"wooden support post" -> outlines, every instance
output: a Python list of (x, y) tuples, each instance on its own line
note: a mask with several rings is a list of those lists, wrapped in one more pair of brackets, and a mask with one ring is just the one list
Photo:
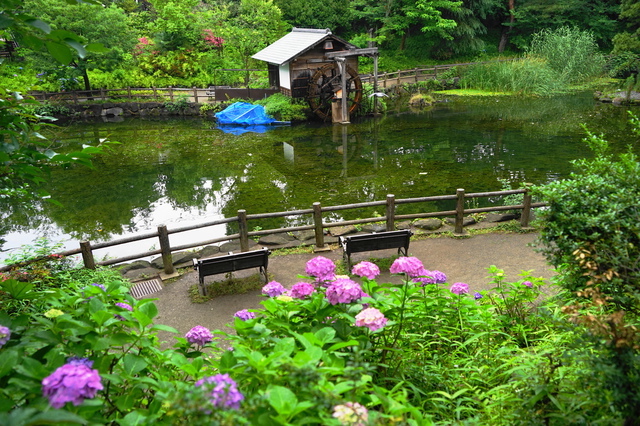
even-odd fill
[[(374, 75), (373, 90), (374, 94), (378, 92), (378, 55), (377, 53), (373, 56), (374, 70)], [(374, 95), (374, 105), (373, 109), (374, 115), (378, 115), (378, 99), (377, 95)]]
[(415, 83), (418, 83), (419, 79), (419, 77), (418, 79), (419, 70), (416, 66), (415, 71)]
[(194, 97), (194, 102), (197, 103), (198, 103), (198, 91), (196, 87), (194, 85), (193, 89)]
[(102, 100), (106, 100), (105, 96), (105, 92), (103, 88), (101, 88), (100, 91), (100, 96)]
[(401, 72), (399, 69), (397, 72), (397, 85), (400, 85), (401, 81)]
[(91, 247), (90, 241), (81, 241), (80, 244), (81, 254), (83, 259), (84, 267), (88, 269), (96, 269), (95, 261), (93, 255)]
[(520, 223), (522, 228), (529, 228), (529, 224), (531, 213), (531, 207), (532, 199), (530, 191), (530, 184), (526, 184), (526, 191), (523, 198), (523, 208), (521, 216), (521, 220)]
[(395, 230), (395, 198), (394, 194), (388, 194), (386, 201), (386, 231), (391, 231)]
[(127, 87), (127, 93), (128, 99), (131, 99), (132, 97), (131, 88), (129, 87)]
[(152, 88), (153, 92), (153, 96), (154, 100), (157, 99), (157, 90), (155, 86), (153, 87)]
[(162, 261), (163, 261), (164, 273), (167, 275), (171, 275), (175, 273), (172, 257), (168, 233), (166, 225), (158, 225), (158, 230)]
[(171, 101), (175, 100), (173, 98), (173, 90), (172, 86), (169, 86), (168, 88), (170, 101)]
[(246, 210), (238, 210), (238, 219), (240, 242), (241, 252), (245, 252), (249, 250), (248, 237), (248, 230), (247, 217)]
[(464, 235), (463, 223), (464, 221), (465, 194), (464, 189), (457, 189), (456, 195), (457, 195), (456, 213), (454, 235)]
[(315, 251), (328, 251), (329, 249), (325, 247), (324, 240), (324, 233), (322, 217), (321, 202), (313, 202), (313, 215), (316, 245)]

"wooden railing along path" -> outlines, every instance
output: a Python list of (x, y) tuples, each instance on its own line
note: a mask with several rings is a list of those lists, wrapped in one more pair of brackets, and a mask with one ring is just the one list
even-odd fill
[[(225, 86), (214, 86), (207, 88), (178, 88), (174, 87), (162, 88), (155, 87), (147, 88), (134, 88), (82, 90), (77, 90), (61, 92), (30, 92), (35, 99), (43, 101), (60, 101), (77, 103), (89, 100), (97, 101), (121, 100), (174, 101), (180, 96), (188, 96), (190, 102), (201, 103), (219, 102), (226, 101), (228, 97), (260, 99), (273, 93), (275, 89), (241, 88), (233, 88)], [(442, 73), (455, 67), (473, 65), (485, 62), (475, 62), (471, 63), (464, 63), (440, 65), (388, 72), (378, 74), (378, 88), (390, 88), (397, 85), (408, 84), (413, 84), (423, 81), (437, 79)], [(374, 76), (369, 74), (361, 74), (360, 77), (363, 82), (374, 84)], [(255, 69), (226, 69), (221, 71), (253, 72), (266, 71)], [(214, 95), (218, 91), (218, 100)], [(228, 93), (232, 94), (228, 96), (220, 96)]]
[[(478, 193), (465, 193), (464, 189), (458, 189), (455, 195), (448, 195), (401, 199), (397, 199), (391, 193), (386, 200), (335, 206), (324, 207), (318, 202), (314, 203), (312, 208), (293, 211), (253, 214), (247, 214), (245, 210), (239, 210), (236, 217), (226, 218), (195, 225), (191, 225), (170, 229), (163, 225), (158, 226), (156, 231), (106, 242), (94, 243), (83, 241), (79, 243), (79, 248), (57, 253), (66, 256), (81, 254), (84, 266), (93, 269), (98, 265), (112, 265), (160, 254), (162, 256), (164, 272), (169, 275), (175, 273), (172, 258), (172, 252), (239, 239), (241, 251), (249, 251), (249, 237), (306, 230), (315, 230), (315, 251), (326, 250), (324, 238), (324, 229), (333, 227), (380, 222), (385, 222), (387, 231), (395, 230), (395, 220), (408, 220), (421, 218), (455, 216), (454, 234), (464, 235), (463, 222), (464, 216), (469, 214), (512, 210), (522, 210), (520, 225), (524, 228), (528, 228), (531, 208), (546, 206), (542, 202), (533, 203), (529, 191), (524, 189)], [(169, 235), (233, 222), (238, 224), (238, 233), (208, 240), (197, 241), (177, 246), (170, 245)], [(96, 262), (92, 251), (143, 240), (157, 237), (159, 244), (159, 249), (112, 259)], [(248, 223), (252, 220), (293, 216), (310, 216), (313, 224), (286, 228), (251, 231)], [(323, 214), (344, 210), (365, 208), (365, 207), (385, 206), (385, 216), (329, 223), (323, 220)], [(456, 210), (396, 215), (396, 206), (403, 204), (416, 204), (445, 200), (456, 200)], [(491, 197), (502, 197), (512, 194), (523, 194), (523, 203), (519, 205), (499, 206), (465, 209), (466, 200)], [(13, 265), (0, 267), (0, 271), (10, 270)]]

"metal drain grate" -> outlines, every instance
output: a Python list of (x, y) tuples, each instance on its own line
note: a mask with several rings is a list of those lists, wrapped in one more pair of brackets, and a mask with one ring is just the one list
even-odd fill
[(163, 288), (159, 279), (153, 279), (139, 282), (134, 285), (130, 290), (131, 295), (135, 298), (139, 299), (151, 294), (158, 292)]

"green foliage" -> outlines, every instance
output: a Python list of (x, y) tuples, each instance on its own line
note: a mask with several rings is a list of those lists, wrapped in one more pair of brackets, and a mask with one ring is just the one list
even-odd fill
[(163, 104), (165, 108), (172, 113), (176, 114), (183, 113), (189, 106), (189, 96), (185, 94), (181, 94), (176, 97), (176, 99), (172, 101), (167, 101)]
[(541, 31), (553, 31), (563, 27), (579, 28), (592, 34), (594, 39), (600, 48), (609, 49), (611, 45), (611, 40), (618, 29), (617, 17), (621, 2), (608, 0), (573, 0), (560, 2), (553, 0), (537, 0), (535, 1), (525, 1), (515, 7), (515, 19), (512, 32), (511, 42), (521, 49), (525, 49), (530, 43), (532, 35)]
[[(596, 286), (604, 294), (611, 297), (617, 305), (633, 312), (640, 312), (640, 269), (637, 261), (640, 257), (640, 213), (636, 197), (640, 182), (640, 163), (633, 153), (622, 154), (616, 159), (608, 153), (608, 143), (602, 137), (587, 131), (586, 143), (596, 156), (592, 159), (586, 159), (573, 162), (576, 169), (569, 178), (538, 187), (534, 190), (549, 206), (542, 211), (540, 219), (544, 222), (540, 237), (546, 246), (545, 253), (552, 264), (563, 267), (563, 286), (572, 291), (582, 291), (589, 286)], [(636, 136), (640, 133), (638, 119), (632, 115), (633, 131)], [(600, 282), (594, 277), (605, 277)]]
[(301, 121), (306, 119), (306, 114), (305, 112), (308, 108), (304, 100), (291, 98), (280, 93), (277, 93), (262, 100), (256, 102), (256, 103), (264, 106), (267, 114), (281, 121)]
[(521, 94), (549, 95), (560, 91), (566, 87), (558, 79), (558, 75), (550, 68), (545, 60), (529, 58), (519, 60), (485, 63), (472, 66), (465, 70), (460, 83), (462, 88)]
[(601, 75), (604, 69), (604, 57), (599, 52), (593, 34), (576, 28), (562, 27), (555, 30), (544, 30), (533, 35), (530, 47), (527, 50), (527, 56), (544, 59), (552, 70), (557, 73), (557, 78), (564, 82), (572, 83), (584, 81), (594, 76)]

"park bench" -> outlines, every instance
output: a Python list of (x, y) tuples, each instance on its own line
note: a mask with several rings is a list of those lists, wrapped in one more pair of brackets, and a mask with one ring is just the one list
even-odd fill
[(201, 295), (206, 295), (206, 288), (204, 284), (204, 278), (208, 276), (232, 272), (252, 268), (259, 268), (260, 273), (264, 279), (265, 283), (268, 281), (267, 271), (268, 263), (268, 258), (271, 252), (267, 247), (259, 250), (237, 253), (230, 252), (226, 255), (202, 259), (193, 259), (193, 267), (198, 271), (199, 277), (199, 290)]
[(339, 242), (343, 249), (343, 258), (349, 271), (351, 270), (351, 254), (355, 253), (380, 250), (394, 248), (398, 248), (398, 254), (407, 256), (411, 236), (413, 232), (409, 230), (400, 230), (396, 231), (391, 231), (366, 234), (361, 234), (349, 236), (343, 236), (339, 237)]

